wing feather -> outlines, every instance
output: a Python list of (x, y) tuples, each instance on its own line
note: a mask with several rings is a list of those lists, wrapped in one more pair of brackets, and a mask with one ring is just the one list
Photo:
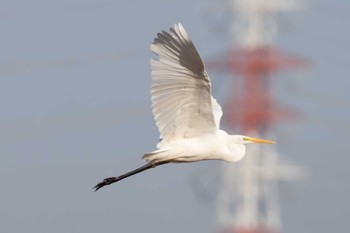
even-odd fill
[(164, 31), (158, 34), (151, 46), (151, 50), (159, 57), (151, 60), (152, 76), (151, 98), (152, 102), (152, 111), (161, 136), (168, 141), (184, 138), (194, 137), (209, 133), (215, 133), (218, 128), (221, 115), (217, 114), (217, 110), (222, 108), (211, 95), (211, 85), (209, 77), (205, 70), (204, 65), (195, 47), (182, 25), (179, 23), (172, 28), (170, 28), (170, 32)]

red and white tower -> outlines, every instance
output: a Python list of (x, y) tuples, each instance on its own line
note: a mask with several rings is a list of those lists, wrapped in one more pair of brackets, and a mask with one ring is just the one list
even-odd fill
[[(217, 69), (227, 71), (235, 78), (230, 81), (230, 98), (226, 104), (224, 117), (226, 124), (244, 134), (260, 137), (273, 138), (272, 127), (278, 119), (289, 117), (291, 113), (277, 107), (270, 91), (270, 84), (272, 75), (279, 71), (303, 66), (305, 62), (278, 49), (272, 45), (273, 39), (277, 31), (276, 18), (278, 13), (301, 9), (301, 4), (295, 0), (230, 0), (228, 4), (232, 17), (232, 35), (234, 47), (224, 56), (214, 61), (209, 61), (209, 65)], [(303, 169), (281, 160), (273, 146), (253, 145), (248, 148), (246, 157), (240, 162), (236, 164), (223, 163), (221, 170), (221, 182), (217, 202), (216, 217), (216, 232), (255, 233), (273, 233), (281, 231), (281, 223), (277, 187), (277, 181), (284, 179), (296, 179), (302, 177)]]

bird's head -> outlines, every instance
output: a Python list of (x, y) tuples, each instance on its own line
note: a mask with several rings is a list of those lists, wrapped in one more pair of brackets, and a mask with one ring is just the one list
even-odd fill
[(269, 140), (263, 139), (250, 137), (243, 135), (229, 135), (228, 146), (230, 152), (228, 156), (224, 158), (225, 161), (234, 162), (236, 162), (240, 160), (244, 157), (246, 153), (245, 144), (252, 143), (258, 143), (273, 144), (276, 142)]
[(256, 143), (271, 144), (275, 144), (275, 142), (271, 140), (262, 139), (258, 138), (249, 137), (244, 135), (231, 135), (231, 142), (234, 143), (241, 144)]

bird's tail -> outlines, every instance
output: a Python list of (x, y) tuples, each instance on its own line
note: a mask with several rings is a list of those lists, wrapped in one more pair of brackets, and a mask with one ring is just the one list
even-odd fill
[(143, 159), (147, 162), (151, 162), (153, 161), (160, 162), (165, 160), (168, 156), (169, 149), (159, 149), (145, 154), (142, 158)]

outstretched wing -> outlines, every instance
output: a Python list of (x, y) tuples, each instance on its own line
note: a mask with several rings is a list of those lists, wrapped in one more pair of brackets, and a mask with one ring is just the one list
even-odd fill
[(151, 90), (152, 108), (155, 120), (160, 132), (161, 136), (168, 141), (175, 140), (179, 138), (187, 138), (199, 136), (208, 133), (215, 133), (219, 126), (216, 122), (219, 122), (221, 116), (216, 120), (213, 113), (213, 106), (217, 109), (218, 104), (211, 96), (211, 83), (202, 61), (194, 45), (182, 25), (178, 23), (168, 32), (164, 31), (158, 33), (150, 49), (159, 56), (155, 59), (151, 59), (152, 75), (152, 86)]

